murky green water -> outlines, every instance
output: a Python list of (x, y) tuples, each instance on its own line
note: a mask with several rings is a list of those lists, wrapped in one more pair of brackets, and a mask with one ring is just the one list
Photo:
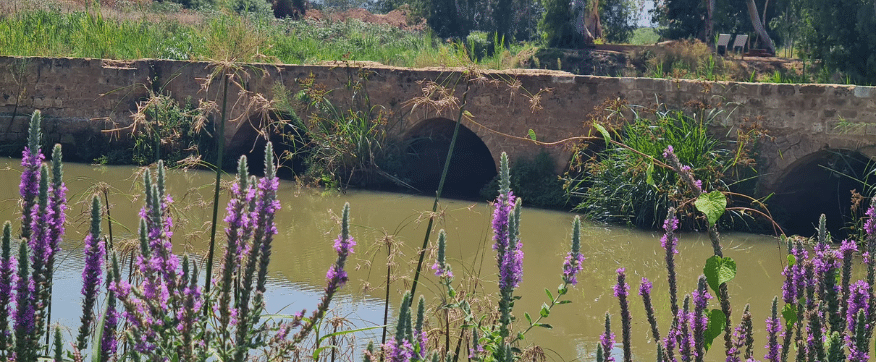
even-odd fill
[[(416, 261), (415, 250), (422, 242), (432, 199), (424, 197), (387, 193), (352, 191), (345, 194), (322, 195), (285, 181), (280, 184), (281, 209), (276, 218), (279, 230), (271, 263), (268, 312), (290, 312), (314, 307), (322, 289), (326, 270), (336, 257), (331, 245), (339, 230), (336, 218), (345, 202), (351, 203), (352, 232), (358, 243), (350, 268), (350, 281), (335, 305), (335, 315), (359, 327), (382, 324), (386, 271), (386, 249), (380, 247), (389, 235), (400, 254), (395, 256), (391, 286), (393, 313), (403, 290), (409, 287)], [(654, 281), (654, 298), (664, 335), (668, 326), (668, 297), (660, 233), (586, 223), (583, 233), (582, 252), (587, 258), (578, 286), (570, 289), (572, 304), (558, 306), (547, 320), (554, 328), (531, 330), (523, 344), (540, 344), (550, 359), (565, 360), (584, 358), (591, 361), (606, 311), (619, 316), (619, 306), (612, 293), (616, 269), (625, 266), (631, 288), (631, 308), (633, 312), (633, 351), (637, 360), (652, 360), (655, 348), (637, 291), (643, 275)], [(87, 208), (92, 190), (99, 182), (108, 184), (115, 244), (132, 243), (138, 220), (140, 183), (136, 168), (65, 164), (65, 174), (70, 200), (67, 234), (55, 282), (55, 315), (69, 328), (78, 328), (82, 233), (87, 229)], [(487, 203), (445, 201), (440, 204), (438, 227), (448, 230), (448, 256), (459, 283), (478, 298), (497, 292), (490, 220), (492, 210)], [(515, 306), (514, 313), (524, 324), (523, 311), (536, 315), (546, 298), (544, 287), (554, 291), (561, 282), (561, 265), (567, 249), (573, 214), (524, 208), (521, 231), (525, 254), (523, 283), (517, 294), (524, 296)], [(724, 253), (737, 261), (739, 273), (730, 286), (735, 324), (746, 302), (752, 304), (758, 352), (765, 342), (764, 324), (772, 298), (781, 293), (783, 252), (773, 237), (745, 234), (723, 234)], [(168, 191), (175, 198), (176, 226), (174, 245), (176, 252), (205, 255), (208, 244), (212, 174), (200, 171), (173, 171), (168, 174)], [(705, 234), (681, 234), (678, 257), (679, 293), (692, 291), (712, 250)], [(0, 164), (0, 219), (16, 219), (18, 210), (19, 160), (1, 159)], [(424, 284), (418, 289), (436, 306), (437, 279), (428, 271), (435, 258), (427, 257)], [(358, 335), (359, 342), (371, 337), (379, 341), (379, 331)], [(721, 360), (722, 349), (710, 352), (707, 360)], [(439, 314), (429, 316), (434, 326)], [(618, 318), (615, 331), (620, 339)]]

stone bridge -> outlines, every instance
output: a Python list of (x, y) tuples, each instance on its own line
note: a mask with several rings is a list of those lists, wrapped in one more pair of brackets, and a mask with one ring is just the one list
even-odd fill
[[(455, 174), (463, 178), (495, 176), (500, 152), (507, 152), (512, 160), (545, 151), (552, 155), (558, 172), (566, 166), (571, 154), (571, 138), (591, 133), (584, 121), (606, 100), (619, 98), (637, 106), (661, 102), (677, 108), (693, 100), (722, 105), (713, 125), (714, 134), (733, 138), (741, 125), (756, 121), (774, 138), (760, 144), (758, 191), (760, 195), (775, 194), (793, 209), (812, 202), (834, 202), (832, 198), (814, 199), (812, 195), (829, 188), (823, 184), (840, 175), (825, 171), (827, 167), (852, 175), (863, 170), (863, 165), (876, 156), (876, 87), (835, 85), (799, 85), (577, 76), (562, 72), (523, 70), (484, 73), (469, 82), (462, 80), (462, 69), (406, 69), (370, 63), (338, 63), (308, 66), (255, 64), (241, 68), (239, 81), (229, 92), (231, 118), (225, 133), (230, 154), (248, 153), (256, 142), (262, 118), (244, 91), (272, 96), (283, 90), (293, 93), (301, 89), (301, 83), (309, 79), (331, 91), (327, 95), (340, 110), (353, 104), (379, 106), (387, 115), (387, 130), (390, 136), (410, 141), (410, 147), (419, 147), (423, 157), (419, 164), (423, 178), (434, 178), (442, 164), (441, 146), (445, 150), (467, 85), (468, 91), (459, 149), (465, 160)], [(48, 140), (76, 148), (88, 142), (90, 132), (129, 125), (139, 102), (153, 93), (167, 94), (178, 100), (218, 100), (220, 86), (216, 81), (204, 86), (213, 69), (209, 63), (159, 60), (118, 61), (94, 59), (0, 57), (0, 142), (19, 142), (25, 138), (27, 116), (35, 109), (43, 110)], [(453, 98), (438, 98), (434, 85), (441, 85)], [(844, 199), (849, 191), (826, 190)], [(531, 129), (537, 136), (538, 143), (527, 138)], [(423, 98), (430, 86), (433, 93)]]

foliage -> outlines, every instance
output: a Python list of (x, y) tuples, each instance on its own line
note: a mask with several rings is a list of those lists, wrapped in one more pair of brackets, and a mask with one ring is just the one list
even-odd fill
[[(656, 111), (629, 107), (623, 104), (614, 104), (607, 112), (610, 124), (622, 124), (613, 130), (612, 139), (618, 142), (607, 144), (605, 148), (593, 157), (581, 156), (581, 174), (571, 173), (567, 180), (567, 190), (572, 197), (581, 197), (576, 209), (587, 213), (589, 217), (600, 221), (628, 223), (641, 227), (652, 228), (657, 227), (670, 207), (683, 204), (694, 195), (687, 192), (683, 182), (670, 170), (660, 166), (659, 160), (664, 150), (671, 144), (683, 164), (690, 166), (694, 175), (703, 182), (703, 190), (728, 191), (737, 180), (737, 174), (731, 172), (741, 159), (723, 143), (707, 132), (707, 128), (720, 113), (716, 110), (701, 110), (690, 114), (660, 107)], [(690, 217), (684, 228), (695, 227)], [(740, 150), (745, 150), (754, 145), (750, 143), (741, 146)], [(691, 214), (690, 204), (681, 210)]]
[(581, 14), (573, 12), (570, 1), (556, 0), (542, 0), (544, 11), (543, 15), (538, 25), (539, 31), (543, 40), (547, 46), (551, 47), (566, 48), (578, 48), (584, 44), (583, 36), (576, 30), (573, 24), (573, 20)]
[[(491, 302), (486, 309), (478, 308), (481, 301), (465, 291), (466, 282), (454, 283), (455, 279), (451, 266), (445, 258), (448, 235), (444, 229), (439, 232), (437, 258), (432, 268), (439, 279), (441, 290), (438, 310), (443, 311), (438, 324), (444, 329), (445, 338), (441, 347), (440, 337), (433, 348), (429, 337), (423, 329), (424, 298), (418, 302), (416, 324), (413, 320), (411, 293), (405, 293), (400, 309), (395, 335), (382, 345), (380, 357), (388, 361), (399, 361), (414, 362), (440, 360), (443, 350), (444, 360), (453, 360), (466, 355), (476, 361), (512, 361), (522, 357), (518, 344), (534, 328), (553, 328), (550, 324), (542, 322), (557, 305), (571, 303), (563, 298), (577, 282), (576, 276), (581, 270), (585, 258), (580, 253), (580, 218), (574, 218), (571, 247), (563, 263), (562, 281), (555, 294), (548, 289), (544, 289), (549, 301), (544, 303), (536, 315), (524, 312), (525, 323), (510, 323), (515, 320), (514, 301), (521, 297), (514, 293), (522, 281), (523, 271), (523, 256), (520, 229), (521, 201), (512, 192), (507, 155), (502, 152), (498, 190), (492, 224), (494, 245), (493, 249), (497, 251), (496, 262), (500, 293), (496, 302)], [(452, 344), (461, 345), (470, 329), (470, 344), (467, 351), (453, 350)], [(457, 340), (451, 341), (451, 328), (459, 330)], [(366, 361), (378, 361), (378, 355), (366, 355)], [(498, 319), (495, 315), (494, 304), (498, 304)], [(475, 310), (485, 310), (485, 315), (479, 315)], [(450, 319), (451, 314), (462, 317)]]
[[(556, 174), (554, 170), (554, 162), (551, 156), (543, 151), (533, 157), (522, 157), (514, 161), (514, 166), (510, 171), (510, 185), (523, 200), (529, 205), (543, 207), (561, 207), (565, 205), (567, 200), (563, 187), (563, 182)], [(496, 179), (485, 185), (481, 192), (481, 197), (488, 199), (494, 199), (498, 194), (496, 190), (498, 183), (499, 175)]]
[(876, 9), (870, 1), (845, 0), (827, 2), (808, 0), (799, 0), (800, 10), (803, 25), (801, 44), (805, 55), (814, 59), (820, 59), (829, 70), (845, 72), (857, 84), (871, 84), (876, 81), (876, 35), (872, 30), (876, 25)]
[[(266, 316), (264, 311), (267, 274), (273, 237), (277, 230), (273, 216), (280, 206), (276, 198), (279, 182), (275, 174), (272, 145), (268, 143), (265, 150), (265, 177), (259, 178), (247, 175), (246, 157), (241, 158), (237, 181), (232, 187), (232, 196), (227, 209), (225, 236), (227, 241), (221, 278), (203, 278), (214, 286), (212, 294), (199, 288), (198, 265), (186, 255), (181, 258), (172, 252), (172, 196), (165, 193), (166, 176), (163, 162), (158, 162), (155, 176), (147, 169), (144, 173), (144, 204), (140, 213), (139, 253), (131, 252), (132, 279), (121, 278), (116, 252), (101, 232), (102, 207), (96, 194), (92, 199), (90, 232), (85, 239), (85, 264), (83, 272), (83, 312), (76, 345), (65, 355), (59, 329), (55, 329), (55, 360), (68, 359), (83, 360), (83, 353), (94, 361), (167, 359), (177, 361), (241, 361), (248, 360), (253, 351), (261, 350), (261, 357), (270, 360), (288, 359), (296, 348), (322, 320), (334, 295), (347, 281), (345, 262), (356, 243), (349, 234), (349, 205), (345, 205), (342, 220), (342, 233), (334, 243), (339, 259), (329, 268), (324, 296), (308, 318), (304, 317), (304, 310), (290, 316)], [(65, 234), (66, 187), (63, 182), (60, 145), (53, 150), (51, 180), (38, 145), (40, 136), (39, 115), (37, 111), (31, 121), (29, 144), (24, 153), (21, 187), (23, 212), (33, 217), (23, 225), (17, 260), (11, 253), (12, 234), (9, 221), (4, 226), (0, 259), (0, 299), (6, 307), (0, 309), (0, 328), (11, 332), (0, 334), (0, 356), (7, 358), (14, 352), (17, 360), (36, 361), (48, 353), (48, 338), (42, 338), (51, 328), (46, 310), (50, 310), (53, 268), (59, 240)], [(101, 293), (106, 297), (103, 307), (98, 307)], [(9, 307), (14, 288), (15, 308)], [(116, 310), (116, 301), (124, 312)], [(127, 341), (122, 349), (120, 340)]]
[(646, 61), (650, 76), (657, 78), (665, 77), (702, 79), (715, 81), (722, 78), (739, 79), (741, 70), (735, 62), (727, 61), (722, 57), (716, 56), (708, 45), (698, 40), (685, 40), (663, 47)]
[(314, 82), (312, 77), (301, 81), (302, 90), (293, 95), (280, 94), (288, 99), (284, 102), (288, 108), (284, 110), (292, 118), (291, 123), (280, 127), (285, 143), (292, 149), (286, 158), (302, 157), (308, 166), (304, 176), (327, 187), (344, 189), (351, 184), (364, 185), (388, 175), (383, 169), (394, 170), (399, 154), (398, 148), (387, 135), (390, 127), (396, 126), (381, 106), (370, 104), (367, 88), (368, 71), (360, 69), (345, 89), (350, 95), (349, 108), (344, 109), (336, 106), (327, 98), (329, 91)]
[(130, 128), (133, 140), (132, 160), (135, 165), (147, 165), (162, 159), (171, 164), (193, 155), (198, 155), (201, 149), (207, 154), (211, 153), (212, 145), (212, 139), (208, 136), (199, 120), (199, 110), (187, 99), (185, 105), (181, 106), (174, 99), (167, 95), (154, 95), (149, 99), (140, 103), (138, 112), (134, 117), (135, 121)]
[(603, 32), (605, 40), (610, 43), (628, 43), (632, 37), (634, 31), (637, 27), (635, 15), (638, 9), (635, 0), (601, 0), (599, 4), (600, 8), (600, 18), (603, 28)]
[(637, 45), (648, 45), (657, 43), (659, 41), (660, 37), (658, 33), (660, 29), (649, 27), (639, 27), (634, 30), (630, 40), (630, 44)]

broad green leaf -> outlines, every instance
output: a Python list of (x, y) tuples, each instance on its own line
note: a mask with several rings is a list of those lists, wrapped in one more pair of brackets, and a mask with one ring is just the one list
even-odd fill
[(788, 266), (790, 267), (796, 264), (796, 258), (794, 255), (788, 254), (787, 257), (788, 262)]
[(603, 137), (605, 141), (605, 144), (609, 146), (611, 139), (610, 133), (601, 125), (597, 123), (593, 123), (593, 127), (596, 128)]
[(729, 257), (720, 258), (716, 255), (707, 259), (703, 272), (706, 277), (708, 285), (720, 299), (719, 288), (721, 284), (731, 281), (736, 276), (737, 268), (735, 261)]
[(543, 302), (543, 305), (540, 311), (541, 318), (542, 317), (548, 317), (550, 313), (550, 311), (549, 307), (545, 304)]
[(533, 129), (529, 129), (528, 131), (528, 135), (531, 140), (535, 141), (537, 140), (536, 135), (536, 134)]
[(312, 358), (313, 360), (317, 361), (319, 360), (319, 356), (322, 351), (326, 349), (340, 349), (336, 346), (332, 345), (327, 345), (329, 346), (323, 346), (318, 348), (314, 350), (312, 354)]
[(714, 339), (721, 335), (724, 329), (726, 322), (726, 315), (719, 309), (713, 309), (707, 313), (708, 321), (706, 330), (703, 337), (705, 351), (708, 351)]
[(714, 191), (709, 193), (700, 195), (695, 202), (696, 209), (706, 215), (710, 226), (714, 225), (718, 219), (722, 216), (725, 210), (727, 202), (725, 196), (719, 191)]
[(100, 361), (100, 357), (101, 345), (103, 337), (105, 321), (107, 316), (109, 312), (108, 308), (109, 304), (107, 300), (109, 298), (105, 296), (102, 310), (103, 310), (94, 328), (94, 332), (92, 338), (92, 356), (91, 354), (92, 361)]
[(652, 162), (649, 162), (646, 171), (646, 183), (651, 186), (655, 186), (655, 182), (653, 178), (654, 166)]
[(785, 319), (785, 324), (786, 330), (791, 326), (797, 322), (797, 313), (795, 304), (785, 304), (782, 310), (782, 314), (784, 321)]

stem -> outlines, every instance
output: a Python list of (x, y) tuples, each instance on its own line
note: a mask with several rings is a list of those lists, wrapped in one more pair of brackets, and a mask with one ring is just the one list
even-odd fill
[[(381, 345), (385, 345), (388, 325), (388, 317), (390, 305), (389, 302), (390, 294), (391, 272), (391, 266), (389, 262), (387, 264), (386, 284), (385, 303), (383, 323)], [(387, 258), (389, 258), (391, 254), (392, 244), (387, 243), (388, 249)], [(380, 361), (383, 361), (384, 357), (382, 353)]]
[[(539, 323), (544, 317), (539, 312), (539, 317), (526, 329), (521, 333), (524, 335), (535, 326), (539, 324)], [(563, 293), (558, 295), (551, 303), (548, 307), (548, 311), (552, 310), (553, 307), (559, 303), (561, 299), (566, 293), (567, 292), (563, 292)], [(566, 290), (566, 289), (568, 285), (569, 284), (564, 282), (562, 289), (562, 290)]]
[[(210, 286), (214, 255), (218, 213), (218, 206), (224, 148), (224, 132), (226, 119), (228, 91), (229, 75), (225, 73), (224, 77), (222, 107), (220, 120), (216, 134), (218, 138), (216, 171), (216, 175), (214, 192), (210, 244), (207, 260), (204, 294), (210, 293)], [(209, 306), (205, 303), (204, 310), (205, 315), (209, 310)]]
[(104, 189), (103, 192), (105, 199), (106, 212), (108, 224), (108, 231), (109, 237), (108, 239), (109, 243), (106, 255), (109, 260), (110, 251), (114, 250), (113, 243), (112, 220), (110, 214), (110, 206), (108, 198), (108, 190)]
[(410, 294), (414, 296), (417, 287), (425, 255), (425, 249), (427, 248), (438, 204), (444, 185), (451, 161), (452, 156), (459, 129), (464, 112), (470, 87), (470, 83), (466, 82), (465, 90), (463, 94), (461, 103), (453, 134), (451, 140), (445, 163), (433, 205), (432, 212), (429, 219), (423, 243), (419, 251), (419, 258), (412, 285)]

